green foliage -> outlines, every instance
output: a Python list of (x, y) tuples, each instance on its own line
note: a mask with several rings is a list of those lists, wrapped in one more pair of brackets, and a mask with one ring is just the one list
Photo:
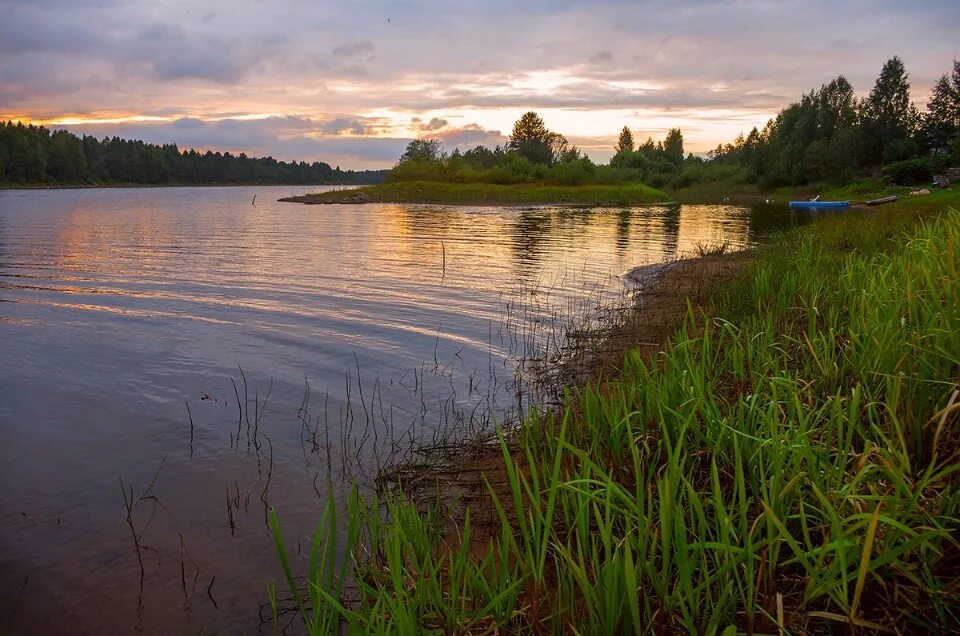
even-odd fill
[(491, 150), (479, 144), (478, 146), (463, 153), (462, 158), (466, 164), (475, 170), (484, 170), (494, 167), (504, 152), (502, 148), (498, 147), (493, 150)]
[(534, 163), (550, 164), (553, 160), (552, 137), (543, 120), (537, 113), (531, 111), (524, 113), (515, 123), (509, 141), (509, 148), (516, 151), (525, 158)]
[[(951, 144), (956, 144), (960, 139), (960, 61), (955, 60), (951, 77), (944, 74), (938, 79), (931, 92), (930, 100), (927, 104), (927, 111), (924, 115), (921, 126), (921, 140), (934, 155), (944, 155), (949, 156), (952, 152)], [(960, 161), (960, 155), (955, 160)]]
[(389, 172), (386, 178), (386, 182), (407, 181), (443, 181), (445, 175), (444, 167), (439, 161), (419, 160), (405, 160), (398, 163), (393, 170)]
[(910, 86), (904, 64), (898, 56), (894, 56), (884, 64), (873, 88), (863, 105), (862, 112), (863, 127), (870, 142), (867, 159), (876, 162), (881, 158), (887, 161), (901, 160), (905, 158), (889, 151), (890, 147), (901, 140), (909, 139), (915, 131), (918, 115), (910, 99)]
[(560, 163), (553, 169), (553, 178), (555, 182), (561, 185), (578, 185), (595, 182), (596, 173), (596, 167), (589, 158), (584, 157), (574, 160)]
[(944, 76), (935, 85), (927, 113), (921, 117), (911, 103), (908, 76), (901, 60), (895, 56), (885, 64), (869, 96), (861, 102), (856, 101), (851, 84), (842, 76), (803, 96), (800, 100), (784, 109), (760, 131), (754, 129), (746, 139), (741, 135), (733, 143), (718, 147), (712, 154), (715, 162), (741, 165), (751, 169), (758, 184), (765, 189), (814, 183), (845, 184), (855, 179), (877, 174), (881, 165), (900, 162), (929, 153), (935, 156), (951, 156), (954, 142), (960, 137), (960, 63), (955, 62), (952, 80)]
[(913, 158), (891, 163), (884, 167), (883, 171), (883, 175), (885, 179), (894, 184), (901, 185), (913, 185), (925, 183), (929, 183), (932, 179), (934, 168), (933, 163), (930, 159), (924, 158)]
[(919, 152), (918, 144), (912, 138), (895, 138), (884, 143), (883, 155), (885, 163), (901, 161), (917, 156)]
[(663, 157), (668, 161), (678, 166), (684, 160), (683, 141), (682, 133), (679, 128), (673, 128), (669, 130), (663, 144)]
[[(471, 551), (475, 519), (469, 514), (450, 537), (433, 507), (423, 511), (400, 495), (366, 501), (350, 499), (347, 546), (358, 536), (364, 546), (349, 553), (358, 590), (349, 609), (327, 580), (310, 588), (324, 591), (299, 608), (309, 633), (393, 634), (438, 633), (840, 633), (855, 632), (945, 633), (955, 628), (960, 611), (955, 565), (960, 504), (957, 406), (960, 332), (960, 213), (953, 211), (917, 224), (917, 214), (900, 205), (879, 212), (827, 217), (762, 253), (754, 269), (719, 294), (707, 319), (694, 313), (655, 360), (630, 351), (621, 378), (583, 389), (556, 415), (532, 415), (511, 438), (499, 437), (507, 492), (493, 497), (493, 531), (488, 550)], [(320, 581), (323, 568), (311, 557), (306, 581)], [(333, 543), (332, 531), (323, 530), (320, 546)], [(284, 565), (289, 586), (296, 587), (295, 575)], [(287, 553), (274, 523), (281, 557)]]
[(115, 137), (99, 140), (91, 136), (78, 137), (64, 130), (49, 131), (46, 127), (0, 122), (0, 183), (24, 185), (37, 184), (129, 183), (150, 184), (177, 183), (191, 184), (222, 183), (285, 183), (308, 184), (335, 183), (376, 183), (383, 179), (386, 171), (343, 171), (322, 162), (283, 162), (271, 158), (251, 158), (243, 154), (181, 151), (173, 144), (157, 145)]
[(610, 165), (614, 168), (636, 170), (640, 174), (648, 168), (651, 162), (650, 156), (644, 152), (640, 151), (626, 150), (620, 150), (611, 158)]
[(400, 162), (427, 162), (436, 161), (440, 159), (442, 155), (441, 150), (441, 144), (439, 140), (421, 139), (416, 139), (409, 142), (403, 154), (400, 159)]

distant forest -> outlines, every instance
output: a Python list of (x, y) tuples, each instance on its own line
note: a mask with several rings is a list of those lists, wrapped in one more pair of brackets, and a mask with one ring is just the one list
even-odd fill
[(155, 145), (136, 140), (127, 140), (117, 137), (98, 139), (92, 136), (79, 137), (65, 130), (50, 130), (41, 126), (9, 122), (0, 122), (0, 184), (16, 185), (145, 184), (369, 184), (382, 182), (388, 170), (345, 171), (323, 162), (283, 162), (270, 157), (259, 158), (209, 151), (181, 150), (174, 144)]

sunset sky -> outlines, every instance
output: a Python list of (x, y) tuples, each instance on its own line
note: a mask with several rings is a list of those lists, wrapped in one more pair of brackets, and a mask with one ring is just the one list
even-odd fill
[(638, 139), (663, 137), (667, 128), (681, 126), (688, 150), (702, 153), (765, 121), (788, 102), (843, 72), (861, 94), (868, 91), (885, 59), (899, 53), (910, 72), (914, 99), (922, 108), (931, 84), (960, 56), (960, 1), (778, 1), (769, 0), (652, 2), (360, 1), (353, 2), (232, 0), (141, 2), (129, 0), (0, 0), (0, 115), (99, 136), (112, 135), (289, 159), (320, 160), (350, 168), (390, 167), (411, 137), (440, 137), (447, 148), (502, 143), (514, 120), (526, 110), (538, 110), (550, 128), (561, 132), (597, 160), (607, 160), (621, 126), (628, 125)]

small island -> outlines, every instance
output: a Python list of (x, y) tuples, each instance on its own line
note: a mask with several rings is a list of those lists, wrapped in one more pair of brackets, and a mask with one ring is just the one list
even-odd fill
[[(385, 182), (356, 189), (343, 189), (283, 198), (279, 201), (313, 204), (407, 203), (473, 205), (539, 205), (610, 206), (670, 204), (674, 198), (644, 180), (646, 164), (654, 160), (663, 167), (660, 172), (677, 171), (684, 161), (682, 132), (678, 129), (671, 130), (664, 141), (656, 146), (652, 139), (635, 150), (631, 132), (625, 128), (617, 145), (618, 155), (608, 164), (597, 164), (562, 135), (547, 128), (542, 118), (536, 112), (527, 112), (515, 122), (508, 143), (491, 149), (481, 145), (466, 151), (445, 152), (437, 139), (417, 139), (410, 142), (396, 165), (386, 176)], [(627, 161), (635, 155), (640, 161)]]
[(416, 181), (386, 183), (351, 189), (342, 189), (283, 198), (279, 201), (313, 204), (413, 203), (475, 205), (562, 205), (607, 206), (668, 204), (673, 202), (671, 197), (663, 191), (638, 183), (609, 185), (597, 184), (573, 186), (537, 184), (446, 183), (442, 182)]

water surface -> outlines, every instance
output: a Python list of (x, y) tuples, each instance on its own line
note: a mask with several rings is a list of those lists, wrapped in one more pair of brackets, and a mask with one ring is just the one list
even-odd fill
[[(290, 542), (304, 542), (320, 510), (323, 482), (370, 477), (378, 460), (405, 450), (401, 438), (427, 443), (507, 417), (517, 407), (514, 360), (575, 312), (581, 313), (622, 292), (620, 274), (634, 266), (678, 258), (707, 243), (743, 248), (798, 220), (781, 208), (724, 206), (640, 207), (629, 209), (454, 207), (398, 205), (312, 206), (276, 203), (291, 187), (239, 187), (21, 191), (0, 191), (0, 622), (17, 605), (11, 628), (15, 633), (179, 633), (217, 630), (270, 632), (257, 618), (267, 581), (279, 577), (265, 522), (265, 501), (280, 511)], [(143, 587), (120, 484), (134, 493), (133, 524), (143, 548)]]

